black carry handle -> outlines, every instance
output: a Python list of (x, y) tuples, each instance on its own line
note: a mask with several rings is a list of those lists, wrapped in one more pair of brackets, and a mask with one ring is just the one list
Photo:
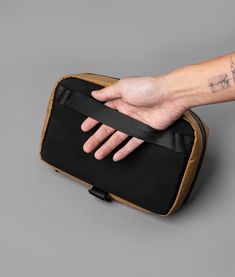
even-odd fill
[(175, 140), (175, 135), (170, 129), (162, 130), (157, 130), (141, 122), (118, 111), (107, 106), (93, 98), (81, 92), (71, 90), (59, 85), (56, 90), (55, 101), (60, 104), (81, 113), (115, 129), (134, 137), (138, 138), (153, 144), (159, 145), (178, 152), (184, 152), (185, 150), (183, 145), (177, 143), (177, 140)]

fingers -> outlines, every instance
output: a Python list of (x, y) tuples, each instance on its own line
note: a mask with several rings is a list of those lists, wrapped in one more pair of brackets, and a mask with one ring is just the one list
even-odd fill
[[(82, 131), (87, 132), (89, 131), (96, 126), (99, 122), (96, 120), (89, 117), (85, 120), (84, 120), (81, 126)], [(114, 109), (116, 108), (115, 101), (109, 101), (104, 104), (109, 107)]]
[(96, 120), (93, 119), (89, 117), (85, 120), (84, 120), (81, 126), (82, 131), (87, 132), (96, 126), (99, 122)]
[(116, 131), (112, 128), (106, 125), (101, 125), (101, 127), (87, 140), (83, 146), (83, 150), (88, 153), (92, 152), (97, 146), (109, 136)]
[[(103, 124), (85, 143), (83, 146), (84, 151), (88, 153), (92, 152), (95, 149), (107, 138), (111, 136), (95, 153), (95, 158), (100, 160), (107, 156), (111, 152), (126, 139), (128, 138), (128, 135)], [(104, 104), (112, 108), (117, 108), (119, 99), (117, 99), (121, 97), (121, 92), (119, 82), (115, 84), (97, 91), (93, 91), (92, 94), (93, 97), (100, 101), (108, 101)], [(131, 138), (127, 144), (117, 152), (115, 154), (113, 157), (113, 161), (118, 161), (124, 158), (141, 145), (144, 141), (137, 138)], [(99, 122), (91, 118), (87, 118), (81, 125), (81, 129), (86, 132), (90, 130), (98, 124)]]
[(100, 90), (97, 90), (92, 92), (92, 96), (96, 99), (100, 101), (107, 101), (119, 98), (121, 97), (121, 92), (119, 82), (116, 83), (110, 86), (108, 86)]
[(95, 152), (95, 158), (99, 160), (103, 159), (105, 157), (112, 151), (121, 143), (127, 138), (128, 138), (128, 135), (122, 132), (118, 131), (117, 131)]
[[(85, 143), (83, 147), (84, 151), (88, 153), (92, 152), (92, 151), (100, 145), (108, 136), (112, 135), (95, 153), (95, 158), (99, 160), (100, 160), (104, 158), (109, 154), (119, 145), (126, 139), (128, 138), (128, 135), (122, 132), (118, 131), (115, 132), (115, 129), (105, 125), (102, 125)], [(118, 161), (123, 159), (141, 145), (144, 141), (140, 139), (133, 137), (128, 141), (126, 145), (114, 154), (113, 159), (114, 161)]]
[(123, 159), (136, 149), (144, 142), (143, 140), (133, 137), (128, 141), (126, 145), (114, 154), (113, 159), (114, 161), (118, 161)]

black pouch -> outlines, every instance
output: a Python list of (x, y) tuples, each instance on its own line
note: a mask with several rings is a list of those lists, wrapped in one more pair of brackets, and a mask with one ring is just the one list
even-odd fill
[[(89, 186), (89, 193), (105, 201), (115, 200), (134, 207), (167, 216), (181, 207), (189, 196), (198, 175), (205, 151), (208, 134), (208, 128), (195, 113), (189, 110), (170, 127), (162, 131), (157, 130), (143, 123), (106, 106), (91, 96), (91, 91), (100, 89), (115, 83), (119, 79), (90, 73), (81, 73), (81, 74), (65, 76), (57, 83), (53, 91), (49, 102), (41, 140), (41, 159), (57, 170)], [(83, 143), (99, 128), (101, 124), (106, 124), (129, 135), (129, 139), (134, 136), (146, 141), (130, 155), (117, 163), (112, 160), (112, 153), (102, 160), (96, 160), (93, 153), (86, 154), (83, 150)], [(83, 132), (80, 125), (88, 117), (94, 118), (101, 123), (88, 132)], [(116, 150), (126, 144), (125, 140)]]

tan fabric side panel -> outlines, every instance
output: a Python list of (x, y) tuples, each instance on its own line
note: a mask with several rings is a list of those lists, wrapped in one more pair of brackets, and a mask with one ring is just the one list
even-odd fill
[(205, 122), (203, 121), (202, 121), (206, 131), (206, 142), (208, 145), (209, 132), (209, 128)]
[(181, 183), (175, 202), (172, 207), (168, 214), (165, 215), (167, 216), (173, 213), (179, 209), (183, 203), (190, 189), (198, 167), (202, 150), (203, 148), (201, 131), (194, 117), (193, 117), (188, 111), (184, 113), (184, 119), (189, 122), (192, 126), (194, 130), (194, 133), (195, 139), (192, 151)]
[(88, 81), (89, 81), (93, 82), (102, 86), (108, 86), (113, 84), (117, 82), (118, 80), (111, 77), (107, 77), (105, 76), (92, 74), (86, 73), (79, 73), (81, 74), (77, 74), (70, 76), (73, 77), (74, 77)]

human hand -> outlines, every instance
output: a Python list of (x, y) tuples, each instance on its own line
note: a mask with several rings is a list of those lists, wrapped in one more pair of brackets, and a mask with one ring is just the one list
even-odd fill
[[(109, 86), (97, 91), (92, 91), (92, 96), (97, 100), (105, 102), (105, 105), (111, 108), (116, 109), (120, 112), (136, 119), (154, 128), (161, 130), (166, 128), (182, 115), (186, 108), (182, 102), (178, 100), (176, 96), (165, 89), (164, 82), (164, 76), (158, 77), (141, 77), (123, 78), (113, 85)], [(85, 152), (89, 153), (99, 147), (95, 152), (95, 158), (101, 160), (117, 147), (121, 143), (128, 138), (128, 135), (103, 124), (85, 143), (83, 147)], [(126, 144), (126, 145), (116, 152), (113, 157), (114, 162), (124, 158), (143, 143), (144, 141), (138, 138), (132, 137)], [(81, 125), (81, 129), (85, 132), (90, 130), (98, 124), (98, 121), (88, 117)], [(109, 139), (100, 146), (107, 137)]]

